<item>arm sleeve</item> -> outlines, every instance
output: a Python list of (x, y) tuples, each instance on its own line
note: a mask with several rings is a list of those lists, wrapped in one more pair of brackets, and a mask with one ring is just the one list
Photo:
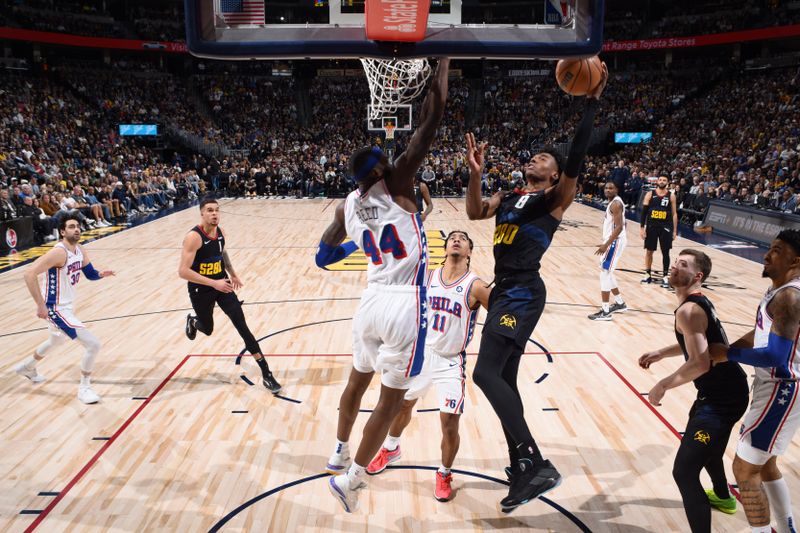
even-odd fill
[(324, 243), (321, 239), (315, 259), (316, 265), (321, 268), (339, 261), (354, 252), (359, 247), (352, 241), (350, 241), (338, 246), (332, 246)]
[(728, 360), (750, 365), (756, 367), (768, 368), (786, 365), (789, 360), (793, 346), (792, 340), (780, 336), (770, 331), (767, 346), (760, 348), (730, 348), (728, 352)]
[(571, 145), (564, 171), (566, 176), (574, 178), (578, 176), (586, 154), (592, 133), (595, 114), (599, 106), (599, 100), (594, 98), (589, 98), (586, 102), (584, 113), (581, 121), (577, 129)]
[(99, 272), (95, 269), (90, 262), (81, 268), (86, 278), (90, 280), (98, 280), (102, 278)]

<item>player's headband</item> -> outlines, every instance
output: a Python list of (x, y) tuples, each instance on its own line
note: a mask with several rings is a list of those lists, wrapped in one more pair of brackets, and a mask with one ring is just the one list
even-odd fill
[(357, 182), (363, 181), (380, 161), (383, 154), (382, 150), (378, 147), (372, 147), (366, 160), (356, 172), (354, 179)]

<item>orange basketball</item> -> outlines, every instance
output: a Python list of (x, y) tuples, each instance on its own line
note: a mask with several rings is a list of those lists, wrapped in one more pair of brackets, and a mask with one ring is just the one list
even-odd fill
[(559, 87), (567, 93), (574, 96), (582, 96), (593, 90), (600, 82), (602, 74), (602, 63), (598, 56), (581, 59), (567, 59), (558, 61), (556, 68), (556, 79)]

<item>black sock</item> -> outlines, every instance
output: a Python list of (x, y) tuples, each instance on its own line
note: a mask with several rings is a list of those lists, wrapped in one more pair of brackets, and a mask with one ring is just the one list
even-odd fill
[(651, 275), (651, 269), (646, 269), (647, 278), (648, 277), (652, 276)]
[(266, 377), (269, 372), (269, 368), (265, 358), (262, 354), (261, 358), (255, 359), (257, 364), (261, 370), (263, 378), (264, 377)]
[(533, 462), (534, 466), (539, 466), (545, 462), (540, 451), (534, 440), (530, 441), (521, 443), (517, 447), (517, 449), (520, 459), (527, 459)]

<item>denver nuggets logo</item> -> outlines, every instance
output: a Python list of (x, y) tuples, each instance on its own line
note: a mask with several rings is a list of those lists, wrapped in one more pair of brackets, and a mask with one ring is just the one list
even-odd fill
[(508, 327), (513, 330), (515, 328), (517, 321), (514, 316), (509, 314), (504, 314), (500, 319), (500, 325)]
[(694, 435), (694, 440), (706, 445), (710, 443), (711, 437), (706, 431), (702, 430), (698, 430)]

